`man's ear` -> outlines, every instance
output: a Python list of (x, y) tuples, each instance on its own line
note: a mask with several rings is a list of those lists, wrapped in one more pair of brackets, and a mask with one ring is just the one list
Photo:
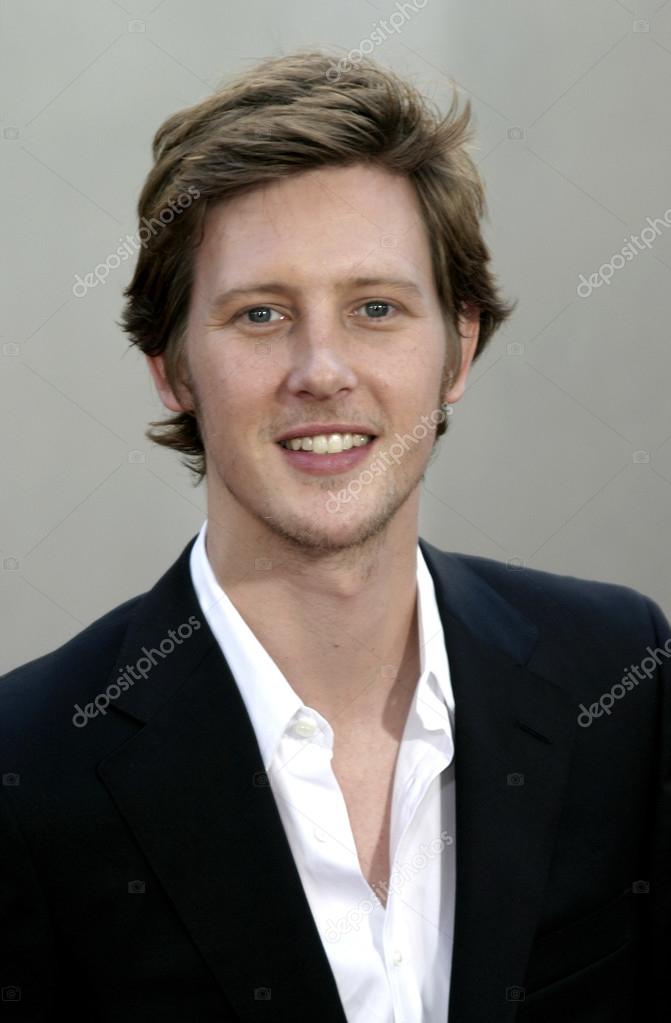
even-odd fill
[(454, 404), (465, 392), (466, 379), (475, 354), (479, 336), (480, 322), (480, 310), (472, 306), (466, 305), (459, 317), (459, 329), (461, 348), (461, 362), (458, 374), (451, 383), (449, 391), (445, 393), (444, 400), (449, 404)]
[(188, 404), (184, 403), (187, 399), (184, 395), (182, 402), (170, 385), (167, 376), (164, 355), (160, 354), (153, 356), (146, 355), (146, 359), (158, 393), (165, 407), (174, 412), (186, 412), (191, 410)]

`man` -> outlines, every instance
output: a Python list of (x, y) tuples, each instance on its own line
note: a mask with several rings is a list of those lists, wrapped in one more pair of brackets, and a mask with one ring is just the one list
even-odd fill
[(498, 295), (480, 232), (483, 189), (466, 147), (469, 111), (437, 118), (412, 87), (371, 62), (336, 71), (323, 53), (306, 53), (270, 60), (161, 126), (138, 212), (147, 234), (130, 287), (123, 325), (146, 356), (162, 402), (174, 414), (149, 436), (184, 453), (197, 478), (207, 477), (207, 521), (152, 590), (123, 603), (60, 648), (2, 678), (3, 996), (15, 1018), (30, 1020), (233, 1020), (443, 1023), (579, 1020), (585, 1023), (663, 1018), (670, 942), (671, 774), (670, 627), (656, 604), (633, 590), (441, 551), (417, 536), (421, 481), (451, 406), (463, 395), (470, 364), (511, 309)]

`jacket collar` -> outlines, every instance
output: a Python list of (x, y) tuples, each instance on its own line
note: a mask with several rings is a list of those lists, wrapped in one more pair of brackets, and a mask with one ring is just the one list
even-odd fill
[[(236, 683), (200, 609), (188, 568), (193, 539), (166, 573), (136, 606), (110, 681), (147, 651), (157, 650), (168, 634), (194, 617), (200, 626), (163, 658), (157, 655), (150, 673), (115, 700), (113, 707), (145, 726), (100, 762), (98, 772), (226, 997), (242, 1021), (257, 1021), (264, 1006), (253, 993), (259, 988), (270, 988), (274, 1020), (286, 1023), (318, 1014), (325, 1023), (346, 1023), (336, 986), (264, 771), (260, 750)], [(455, 744), (457, 882), (450, 1016), (461, 1023), (486, 1017), (513, 1023), (518, 1003), (506, 998), (507, 989), (523, 983), (555, 840), (575, 729), (575, 709), (554, 679), (528, 667), (533, 651), (545, 649), (544, 665), (551, 664), (546, 638), (462, 556), (439, 550), (420, 538), (419, 543), (432, 576), (445, 635), (456, 705)]]

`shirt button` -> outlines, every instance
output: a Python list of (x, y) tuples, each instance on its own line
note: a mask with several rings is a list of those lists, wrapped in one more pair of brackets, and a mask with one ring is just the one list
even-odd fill
[(394, 965), (400, 965), (402, 961), (402, 954), (399, 949), (395, 949), (393, 953), (393, 961)]
[(309, 738), (309, 737), (313, 736), (317, 729), (316, 723), (309, 718), (301, 718), (295, 723), (294, 728), (295, 733), (303, 737)]

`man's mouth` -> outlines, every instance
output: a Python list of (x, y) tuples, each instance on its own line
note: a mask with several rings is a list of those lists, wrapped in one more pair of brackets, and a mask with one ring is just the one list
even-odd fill
[(328, 435), (322, 434), (294, 438), (290, 440), (277, 442), (284, 448), (294, 451), (308, 451), (318, 455), (324, 455), (335, 454), (355, 448), (366, 446), (375, 438), (371, 435), (344, 433), (346, 434), (333, 433)]
[(287, 441), (281, 441), (276, 444), (281, 448), (283, 457), (293, 469), (315, 475), (325, 475), (347, 472), (369, 459), (371, 451), (377, 442), (377, 437), (371, 435), (355, 434), (335, 435), (331, 434), (297, 438)]

